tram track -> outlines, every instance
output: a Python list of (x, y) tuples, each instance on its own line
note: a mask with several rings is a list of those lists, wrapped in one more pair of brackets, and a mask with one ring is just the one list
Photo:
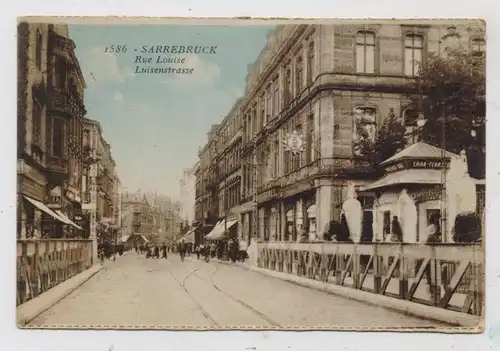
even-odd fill
[(215, 289), (230, 299), (251, 311), (258, 316), (266, 321), (273, 326), (278, 327), (280, 327), (279, 323), (278, 323), (265, 314), (259, 311), (253, 307), (249, 305), (243, 301), (224, 291), (214, 282), (214, 277), (218, 270), (219, 270), (219, 266), (217, 266), (214, 270), (210, 277), (210, 282)]
[(209, 276), (208, 280), (205, 278), (199, 275), (199, 268), (196, 268), (185, 276), (182, 280), (182, 282), (169, 270), (167, 270), (168, 273), (195, 303), (203, 316), (217, 327), (221, 327), (221, 324), (217, 322), (214, 318), (193, 295), (186, 286), (187, 281), (191, 278), (196, 278), (214, 289), (222, 295), (236, 303), (245, 309), (256, 315), (274, 327), (280, 327), (279, 323), (275, 321), (267, 315), (263, 313), (227, 292), (214, 282), (214, 277), (219, 270), (219, 266), (215, 266), (213, 272)]
[(191, 275), (195, 274), (198, 269), (197, 267), (196, 269), (187, 274), (182, 281), (183, 282), (179, 281), (171, 271), (167, 269), (168, 274), (172, 277), (177, 284), (184, 290), (189, 297), (197, 306), (201, 313), (204, 317), (206, 319), (212, 323), (217, 327), (220, 327), (219, 323), (218, 323), (203, 306), (188, 290), (185, 285), (187, 280)]

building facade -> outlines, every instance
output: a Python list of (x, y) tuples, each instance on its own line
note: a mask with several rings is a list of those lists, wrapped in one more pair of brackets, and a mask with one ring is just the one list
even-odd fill
[(89, 224), (89, 232), (96, 233), (101, 240), (116, 242), (118, 237), (120, 202), (120, 182), (116, 170), (116, 164), (112, 156), (110, 144), (105, 141), (100, 123), (95, 120), (84, 118), (83, 147), (86, 157), (86, 165), (82, 179), (85, 191), (84, 195), (85, 203), (85, 217)]
[(187, 169), (184, 172), (183, 177), (180, 181), (180, 194), (181, 210), (180, 215), (182, 223), (184, 227), (190, 227), (194, 225), (195, 219), (195, 210), (196, 188), (196, 174), (199, 168), (199, 162), (193, 168)]
[[(444, 25), (380, 24), (367, 22), (359, 24), (278, 26), (268, 37), (268, 42), (257, 60), (249, 69), (246, 95), (233, 106), (235, 128), (231, 129), (232, 119), (227, 117), (211, 136), (200, 152), (200, 170), (197, 182), (197, 215), (216, 209), (220, 219), (222, 213), (237, 212), (240, 235), (268, 240), (296, 240), (305, 233), (319, 236), (330, 221), (340, 219), (342, 204), (346, 199), (349, 183), (358, 189), (375, 179), (370, 165), (354, 147), (354, 141), (360, 133), (357, 121), (366, 121), (366, 131), (374, 139), (377, 128), (390, 113), (399, 116), (410, 132), (416, 127), (416, 117), (407, 99), (408, 87), (418, 74), (418, 69), (432, 53), (446, 54), (447, 50), (462, 46), (483, 55), (485, 46), (484, 31), (474, 22), (457, 26)], [(365, 220), (369, 221), (374, 194), (360, 192), (357, 197), (363, 205)], [(233, 201), (226, 190), (234, 178), (240, 178), (239, 196)], [(236, 165), (231, 166), (230, 148), (233, 142), (241, 149), (236, 157)], [(237, 141), (239, 132), (241, 136), (241, 145)]]
[(83, 142), (83, 120), (86, 113), (84, 102), (85, 82), (75, 55), (75, 44), (69, 37), (67, 25), (59, 25), (39, 23), (19, 23), (18, 28), (18, 222), (17, 238), (25, 238), (82, 236), (81, 227), (75, 223), (81, 220), (82, 186), (81, 177), (84, 167)]
[(175, 235), (175, 218), (179, 216), (176, 209), (176, 204), (172, 202), (169, 197), (153, 193), (145, 193), (138, 191), (134, 193), (125, 192), (121, 195), (121, 227), (122, 241), (127, 241), (132, 242), (133, 247), (146, 243), (157, 245), (171, 241)]

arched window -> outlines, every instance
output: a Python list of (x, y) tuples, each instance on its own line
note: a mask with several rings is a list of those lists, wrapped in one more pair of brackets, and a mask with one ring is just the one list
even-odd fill
[(404, 124), (406, 128), (406, 137), (408, 141), (409, 144), (412, 144), (418, 141), (418, 137), (417, 133), (418, 129), (417, 123), (418, 113), (416, 110), (412, 109), (407, 109), (403, 111), (403, 118)]
[(405, 76), (414, 76), (418, 75), (419, 68), (422, 62), (423, 54), (423, 45), (424, 39), (422, 35), (410, 34), (405, 36), (404, 52)]
[(473, 38), (471, 41), (472, 52), (474, 56), (480, 57), (484, 57), (485, 55), (485, 47), (486, 43), (484, 39), (480, 38)]
[(362, 73), (373, 74), (375, 65), (375, 34), (371, 32), (359, 31), (356, 35), (356, 73)]
[[(373, 107), (359, 106), (354, 109), (354, 126), (353, 141), (358, 141), (361, 139), (367, 139), (373, 141), (375, 140), (376, 134), (377, 108)], [(362, 150), (355, 148), (354, 150), (354, 154), (359, 156), (362, 155)]]

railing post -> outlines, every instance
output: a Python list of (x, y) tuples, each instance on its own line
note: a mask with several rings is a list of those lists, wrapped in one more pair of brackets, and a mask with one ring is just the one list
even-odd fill
[(40, 241), (39, 243), (38, 241), (34, 243), (34, 250), (32, 260), (32, 277), (31, 288), (33, 293), (33, 297), (35, 297), (39, 295), (40, 286), (39, 281), (38, 270), (39, 272), (39, 255), (40, 247), (39, 249)]
[(358, 244), (353, 244), (352, 258), (353, 273), (352, 271), (353, 281), (353, 285), (355, 289), (361, 289), (360, 282), (360, 258), (358, 254), (357, 245)]
[(409, 265), (407, 263), (407, 259), (404, 254), (404, 245), (402, 242), (399, 246), (399, 295), (401, 299), (407, 300), (408, 298), (408, 293), (409, 289), (408, 282), (408, 269)]
[(439, 284), (438, 277), (440, 267), (439, 266), (439, 261), (436, 256), (436, 250), (434, 246), (432, 246), (431, 251), (431, 258), (429, 263), (430, 267), (430, 272), (431, 278), (429, 284), (431, 299), (433, 306), (439, 306), (441, 295), (441, 288)]
[(378, 243), (373, 243), (373, 260), (372, 258), (373, 264), (374, 286), (374, 290), (376, 294), (380, 294), (381, 292), (381, 266), (380, 261), (379, 250), (378, 249), (380, 244)]

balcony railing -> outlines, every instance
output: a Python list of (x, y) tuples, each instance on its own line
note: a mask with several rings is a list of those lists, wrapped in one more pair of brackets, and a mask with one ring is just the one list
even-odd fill
[(93, 248), (91, 240), (49, 239), (41, 240), (17, 240), (17, 306), (36, 297), (49, 290), (55, 286), (84, 271), (92, 266)]
[(60, 173), (68, 173), (68, 160), (63, 158), (53, 157), (51, 157), (48, 166), (48, 168), (52, 171)]
[(484, 288), (484, 248), (479, 244), (411, 244), (369, 243), (313, 242), (307, 243), (285, 242), (258, 242), (258, 266), (264, 268), (342, 286), (441, 308), (479, 316), (483, 316)]

